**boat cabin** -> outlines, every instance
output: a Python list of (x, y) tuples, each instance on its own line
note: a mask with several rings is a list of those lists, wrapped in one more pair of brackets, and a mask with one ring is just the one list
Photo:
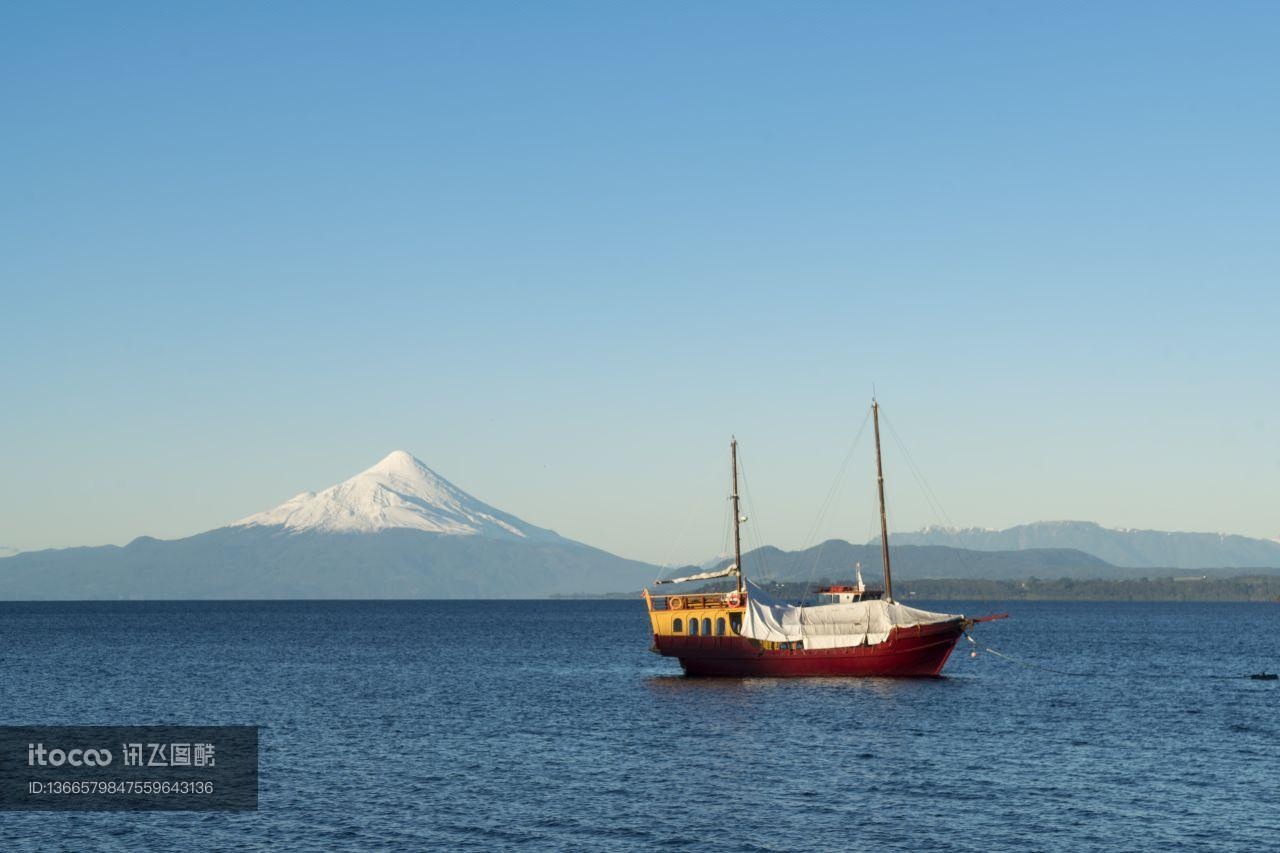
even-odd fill
[(822, 587), (816, 592), (821, 604), (848, 603), (879, 599), (883, 597), (883, 590), (873, 590), (855, 586), (834, 586)]
[(816, 592), (821, 604), (852, 603), (883, 598), (884, 590), (867, 589), (861, 575), (861, 562), (855, 564), (855, 584), (851, 586), (833, 585), (821, 588)]
[(746, 595), (734, 592), (725, 594), (719, 593), (663, 596), (649, 594), (646, 589), (644, 596), (647, 602), (654, 634), (662, 636), (716, 637), (737, 636), (740, 632)]

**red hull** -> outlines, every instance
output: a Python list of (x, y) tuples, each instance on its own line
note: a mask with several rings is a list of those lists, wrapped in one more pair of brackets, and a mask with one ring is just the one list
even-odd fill
[(814, 676), (896, 677), (937, 677), (963, 632), (964, 622), (958, 619), (950, 622), (894, 630), (888, 639), (876, 645), (828, 649), (769, 650), (746, 638), (735, 636), (654, 636), (655, 648), (661, 655), (677, 657), (686, 674), (693, 676), (755, 676), (778, 677)]

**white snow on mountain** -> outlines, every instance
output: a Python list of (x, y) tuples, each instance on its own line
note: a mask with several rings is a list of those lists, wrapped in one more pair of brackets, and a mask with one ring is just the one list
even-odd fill
[(445, 535), (476, 536), (522, 539), (532, 541), (552, 541), (562, 539), (556, 533), (530, 524), (481, 502), (444, 479), (406, 451), (399, 450), (391, 453), (374, 466), (347, 480), (316, 493), (305, 492), (274, 508), (241, 519), (230, 526), (281, 526), (291, 531), (352, 532), (368, 533), (392, 529), (410, 529)]

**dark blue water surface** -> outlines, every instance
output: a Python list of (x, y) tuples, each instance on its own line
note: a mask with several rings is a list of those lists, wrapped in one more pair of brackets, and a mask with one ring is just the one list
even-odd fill
[[(1277, 849), (1280, 843), (1280, 684), (1225, 677), (1280, 665), (1279, 606), (1263, 604), (1012, 603), (1010, 620), (977, 627), (979, 640), (1019, 658), (1096, 676), (1076, 678), (1018, 666), (962, 645), (939, 680), (699, 680), (682, 678), (676, 661), (648, 654), (647, 620), (639, 601), (503, 602), (0, 603), (0, 724), (256, 724), (263, 727), (259, 813), (0, 813), (0, 849), (490, 849), (512, 847), (591, 850), (659, 847), (716, 850), (874, 849), (999, 850), (1117, 848)], [(952, 603), (934, 608), (957, 612), (993, 607)]]

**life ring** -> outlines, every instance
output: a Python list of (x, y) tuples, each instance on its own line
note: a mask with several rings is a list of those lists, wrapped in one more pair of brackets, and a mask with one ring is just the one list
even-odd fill
[(742, 601), (741, 595), (736, 590), (727, 594), (725, 598), (727, 605), (731, 607), (737, 607), (741, 605)]
[(679, 596), (672, 596), (668, 598), (667, 604), (669, 609), (678, 610), (682, 608), (684, 604), (683, 599)]

